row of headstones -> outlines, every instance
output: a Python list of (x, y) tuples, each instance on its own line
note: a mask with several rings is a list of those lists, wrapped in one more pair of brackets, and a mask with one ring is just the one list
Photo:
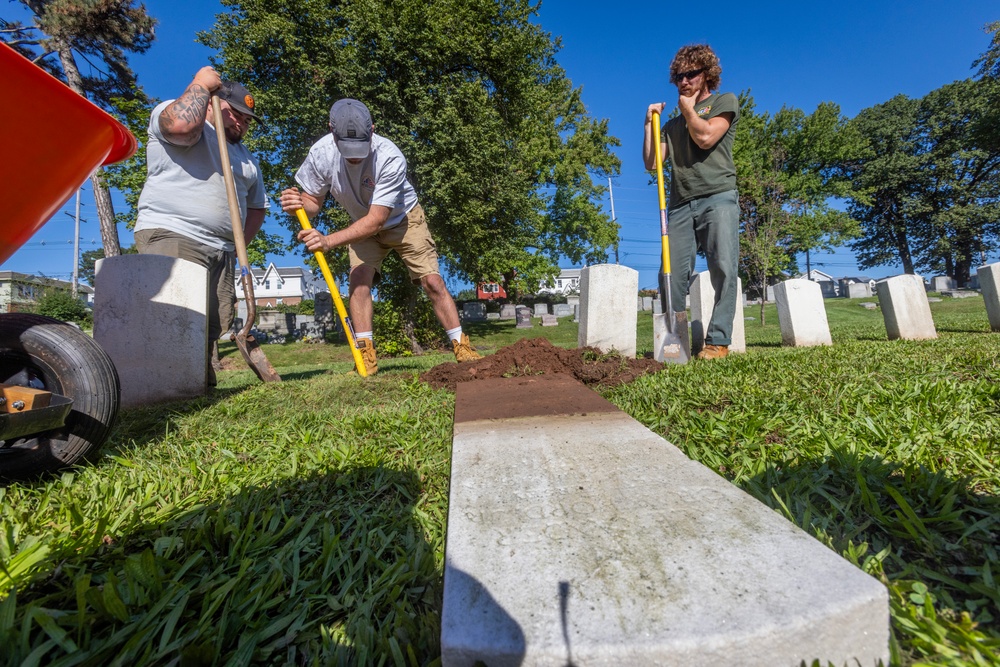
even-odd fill
[[(580, 272), (581, 298), (579, 321), (578, 345), (595, 347), (607, 352), (613, 350), (625, 356), (635, 356), (637, 312), (622, 295), (636, 294), (638, 286), (638, 271), (619, 265), (604, 264), (586, 267)], [(806, 279), (791, 279), (773, 287), (783, 344), (791, 346), (831, 345), (832, 341), (820, 284)], [(876, 282), (876, 289), (889, 339), (930, 340), (937, 337), (922, 277), (914, 275), (901, 275)], [(704, 346), (704, 331), (712, 315), (715, 294), (707, 271), (695, 276), (690, 285), (690, 301), (691, 351), (695, 354)], [(1000, 263), (979, 267), (977, 276), (992, 331), (1000, 331)], [(743, 309), (736, 308), (730, 352), (746, 352)], [(658, 300), (654, 305), (654, 312), (658, 311)]]
[[(936, 332), (923, 279), (917, 275), (900, 275), (876, 282), (876, 291), (889, 339), (923, 340), (937, 338)], [(794, 346), (832, 345), (831, 337), (819, 285), (809, 280), (793, 279), (775, 286), (775, 296), (783, 344)], [(1000, 263), (979, 267), (977, 277), (992, 331), (1000, 331)], [(932, 292), (936, 286), (932, 283)]]

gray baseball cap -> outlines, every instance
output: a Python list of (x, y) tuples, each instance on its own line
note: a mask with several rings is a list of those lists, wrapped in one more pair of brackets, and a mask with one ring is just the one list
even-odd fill
[(346, 158), (358, 159), (367, 157), (370, 152), (373, 125), (370, 113), (364, 104), (354, 99), (346, 98), (337, 101), (332, 107), (330, 113), (330, 124), (338, 150)]
[(221, 100), (225, 100), (234, 108), (244, 114), (249, 116), (262, 123), (261, 119), (256, 113), (256, 105), (255, 100), (251, 93), (241, 84), (237, 82), (228, 80), (223, 80), (221, 86), (216, 93)]

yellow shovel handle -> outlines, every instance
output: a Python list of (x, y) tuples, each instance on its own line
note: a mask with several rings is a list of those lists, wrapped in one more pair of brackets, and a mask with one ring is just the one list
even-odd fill
[(655, 168), (657, 181), (660, 215), (662, 264), (664, 273), (671, 274), (670, 264), (666, 201), (662, 165), (661, 131), (660, 116), (659, 112), (652, 112), (652, 119), (654, 142)]
[[(331, 294), (354, 359), (358, 374), (363, 377), (367, 377), (367, 373), (361, 353), (357, 347), (352, 326), (340, 294), (339, 289), (332, 275), (325, 257), (321, 251), (316, 251), (314, 254)], [(312, 228), (304, 209), (298, 208), (296, 212), (297, 219), (303, 229), (308, 230)]]

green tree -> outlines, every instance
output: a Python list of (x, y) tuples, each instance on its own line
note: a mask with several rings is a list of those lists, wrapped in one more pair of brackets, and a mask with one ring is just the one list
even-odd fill
[[(148, 16), (144, 4), (135, 5), (135, 0), (18, 0), (34, 14), (34, 22), (30, 25), (11, 23), (0, 35), (5, 42), (65, 82), (75, 91), (111, 113), (121, 115), (120, 108), (126, 101), (145, 98), (127, 61), (127, 54), (145, 52), (152, 43), (155, 20)], [(90, 179), (100, 223), (105, 256), (116, 256), (121, 252), (113, 206), (103, 171), (97, 168)], [(87, 63), (92, 74), (82, 74), (77, 63), (78, 57)]]
[(901, 262), (905, 273), (912, 275), (915, 271), (910, 224), (919, 215), (921, 206), (918, 193), (927, 187), (926, 176), (920, 151), (921, 143), (917, 135), (917, 118), (920, 102), (903, 95), (898, 95), (889, 101), (861, 111), (851, 122), (859, 133), (866, 138), (862, 156), (850, 169), (856, 187), (849, 200), (849, 214), (860, 223), (862, 234), (850, 243), (861, 269)]
[[(765, 297), (767, 280), (778, 273), (796, 269), (796, 253), (835, 247), (855, 234), (857, 226), (847, 214), (833, 209), (827, 200), (849, 192), (848, 177), (841, 167), (860, 150), (861, 145), (854, 130), (835, 104), (822, 102), (811, 115), (787, 106), (773, 115), (755, 113), (753, 98), (745, 92), (741, 97), (741, 113), (734, 148), (741, 215), (741, 270), (749, 286)], [(762, 298), (761, 322), (764, 315)]]
[[(221, 71), (247, 84), (257, 95), (269, 129), (254, 138), (251, 145), (265, 154), (264, 176), (272, 193), (293, 184), (293, 175), (311, 144), (327, 130), (329, 106), (340, 97), (356, 97), (370, 106), (377, 131), (399, 145), (408, 162), (409, 175), (426, 210), (444, 267), (458, 277), (472, 281), (512, 276), (528, 285), (556, 276), (561, 257), (576, 263), (606, 261), (608, 249), (617, 241), (618, 228), (600, 208), (607, 176), (618, 172), (619, 162), (610, 149), (620, 143), (608, 134), (607, 121), (590, 118), (580, 96), (554, 58), (560, 44), (531, 21), (538, 8), (526, 0), (388, 0), (384, 2), (308, 0), (273, 0), (266, 3), (222, 0), (230, 10), (201, 41), (222, 53)], [(346, 223), (344, 212), (329, 208), (315, 223), (323, 231)], [(409, 281), (400, 281), (399, 304), (413, 303)], [(343, 273), (345, 253), (336, 253), (338, 267)], [(284, 217), (289, 230), (298, 230), (294, 218)]]
[[(94, 285), (96, 262), (105, 257), (103, 249), (96, 249), (83, 252), (81, 258), (78, 274), (80, 279), (93, 287)], [(135, 254), (138, 252), (134, 244), (122, 249), (121, 254)]]
[(992, 33), (991, 42), (989, 48), (973, 63), (973, 67), (979, 67), (979, 76), (985, 78), (1000, 79), (1000, 21), (995, 21), (984, 26), (984, 31), (988, 33)]
[(37, 314), (44, 315), (68, 322), (74, 322), (82, 326), (89, 326), (91, 322), (91, 317), (90, 313), (82, 302), (73, 297), (68, 291), (49, 288), (42, 295), (32, 310)]
[(987, 78), (954, 82), (935, 90), (918, 101), (899, 96), (884, 104), (863, 111), (853, 122), (870, 143), (865, 156), (855, 167), (856, 190), (849, 210), (862, 225), (865, 234), (852, 244), (862, 268), (892, 261), (902, 262), (905, 272), (928, 271), (947, 274), (963, 285), (969, 280), (972, 268), (988, 252), (1000, 246), (1000, 142), (996, 128), (996, 106), (1000, 82)]

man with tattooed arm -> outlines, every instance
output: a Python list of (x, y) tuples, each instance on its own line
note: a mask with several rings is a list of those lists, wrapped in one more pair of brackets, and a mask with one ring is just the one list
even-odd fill
[[(258, 161), (241, 142), (248, 129), (250, 119), (260, 120), (254, 110), (254, 98), (240, 83), (223, 80), (213, 68), (207, 66), (200, 69), (179, 99), (164, 101), (153, 109), (148, 130), (147, 155), (147, 179), (139, 199), (135, 237), (138, 253), (165, 255), (191, 261), (205, 267), (209, 273), (208, 336), (213, 349), (222, 333), (232, 327), (235, 315), (235, 249), (217, 136), (212, 121), (211, 94), (219, 94), (222, 117), (247, 243), (259, 232), (269, 205)], [(215, 385), (215, 372), (210, 363), (208, 369), (209, 385)]]

